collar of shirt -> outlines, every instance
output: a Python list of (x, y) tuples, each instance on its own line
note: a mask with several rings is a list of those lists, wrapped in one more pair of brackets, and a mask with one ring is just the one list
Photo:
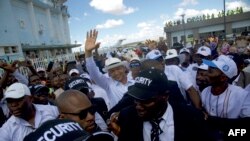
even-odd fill
[[(172, 106), (168, 103), (167, 109), (161, 118), (163, 119), (160, 123), (160, 128), (162, 129), (166, 126), (173, 126), (174, 124), (173, 115), (173, 111)], [(150, 130), (148, 131), (150, 131), (152, 127), (149, 121), (145, 121), (147, 122), (143, 122), (145, 123), (143, 124), (147, 126), (150, 125)]]
[(126, 84), (122, 84), (121, 82), (114, 80), (116, 82), (116, 86), (122, 85), (129, 86), (133, 85), (134, 84), (134, 80), (128, 77), (127, 78), (127, 83)]
[(35, 118), (35, 127), (33, 127), (30, 123), (23, 119), (18, 117), (16, 117), (12, 115), (13, 118), (12, 119), (13, 122), (17, 124), (20, 124), (24, 126), (35, 128), (35, 129), (38, 128), (39, 124), (40, 126), (40, 122), (42, 118), (42, 114), (41, 113), (42, 111), (37, 108), (36, 108), (37, 107), (33, 104), (35, 108), (36, 109)]

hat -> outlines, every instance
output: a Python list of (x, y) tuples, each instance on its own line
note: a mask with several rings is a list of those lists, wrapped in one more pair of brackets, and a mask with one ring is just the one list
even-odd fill
[(50, 92), (49, 88), (41, 84), (36, 84), (38, 85), (33, 85), (29, 86), (30, 91), (32, 95), (38, 95), (42, 93), (40, 92), (46, 92), (42, 94), (47, 94), (45, 93), (49, 94), (49, 90)]
[(178, 57), (177, 51), (174, 49), (171, 49), (167, 50), (167, 51), (165, 59), (169, 59), (173, 58)]
[(135, 78), (135, 82), (133, 86), (131, 86), (128, 90), (128, 94), (136, 99), (141, 100), (146, 100), (151, 98), (161, 93), (161, 94), (167, 90), (168, 81), (167, 77), (163, 71), (156, 69), (150, 68), (152, 69), (147, 69), (139, 73), (139, 75)]
[(66, 90), (73, 89), (78, 90), (86, 94), (88, 93), (90, 88), (87, 83), (86, 80), (81, 77), (76, 77), (72, 78), (66, 81), (64, 88), (64, 90)]
[(65, 119), (53, 119), (55, 120), (50, 120), (44, 123), (37, 129), (33, 132), (28, 135), (24, 138), (24, 141), (35, 141), (46, 140), (50, 139), (54, 141), (83, 141), (89, 137), (90, 135), (77, 123), (71, 120)]
[(137, 57), (135, 57), (131, 59), (129, 65), (130, 68), (140, 67), (141, 65), (140, 59)]
[(180, 54), (185, 52), (190, 54), (190, 52), (188, 48), (182, 48), (179, 53)]
[(159, 50), (156, 49), (152, 50), (148, 53), (147, 52), (146, 59), (154, 59), (155, 60), (159, 58), (160, 57), (162, 57), (162, 54)]
[(120, 66), (125, 66), (126, 62), (127, 61), (121, 61), (120, 59), (112, 57), (111, 57), (107, 59), (106, 59), (105, 63), (105, 67), (103, 69), (104, 72), (106, 72), (110, 69)]
[(230, 78), (232, 78), (237, 75), (237, 67), (235, 62), (229, 57), (224, 55), (220, 55), (219, 57), (212, 61), (206, 60), (204, 58), (203, 63), (211, 67), (217, 68), (221, 70), (224, 74)]
[(198, 65), (198, 69), (207, 70), (208, 70), (208, 65), (207, 65), (203, 63), (199, 66)]
[(38, 72), (42, 71), (45, 72), (45, 69), (41, 67), (39, 67), (35, 70)]
[(79, 74), (79, 71), (76, 69), (71, 69), (69, 72), (70, 77), (73, 73)]
[(207, 56), (211, 55), (211, 49), (210, 48), (205, 46), (201, 46), (200, 49), (199, 47), (196, 53), (196, 54), (200, 54), (204, 56)]
[(26, 95), (30, 96), (31, 94), (29, 88), (25, 85), (21, 83), (14, 83), (8, 87), (4, 94), (4, 99), (8, 98), (17, 99), (22, 97)]

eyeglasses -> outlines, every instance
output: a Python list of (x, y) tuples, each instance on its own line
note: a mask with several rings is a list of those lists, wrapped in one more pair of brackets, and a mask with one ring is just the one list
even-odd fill
[(78, 117), (82, 120), (86, 118), (88, 113), (89, 113), (93, 115), (95, 114), (96, 110), (97, 109), (93, 106), (92, 106), (88, 108), (80, 111), (79, 113), (73, 113), (61, 112), (64, 114), (68, 114), (80, 116)]

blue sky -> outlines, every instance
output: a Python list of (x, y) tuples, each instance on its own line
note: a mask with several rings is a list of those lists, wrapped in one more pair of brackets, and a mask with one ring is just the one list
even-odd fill
[[(223, 0), (69, 0), (64, 4), (68, 6), (69, 14), (70, 14), (69, 23), (71, 37), (71, 41), (73, 44), (76, 40), (79, 43), (84, 43), (87, 31), (94, 28), (99, 31), (98, 41), (102, 42), (101, 47), (106, 47), (114, 45), (119, 39), (127, 39), (123, 42), (126, 43), (137, 41), (143, 41), (147, 39), (157, 39), (160, 37), (165, 37), (163, 30), (165, 21), (174, 20), (180, 19), (181, 14), (185, 13), (185, 18), (191, 17), (207, 13), (217, 13), (223, 9)], [(242, 6), (244, 11), (250, 11), (250, 0), (226, 0), (226, 9), (234, 9), (238, 6)], [(72, 51), (79, 50), (80, 49), (75, 49)]]

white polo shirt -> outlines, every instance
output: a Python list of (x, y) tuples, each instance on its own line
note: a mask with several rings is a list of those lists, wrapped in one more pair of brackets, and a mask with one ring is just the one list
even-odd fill
[(12, 115), (4, 124), (0, 129), (0, 140), (3, 141), (23, 141), (24, 137), (35, 130), (43, 123), (49, 120), (55, 119), (58, 117), (59, 113), (57, 107), (50, 105), (38, 105), (34, 104), (35, 108), (36, 108), (35, 123), (35, 127), (33, 127), (26, 121), (20, 118), (16, 117)]
[(128, 90), (128, 86), (130, 86), (134, 84), (134, 80), (128, 79), (126, 84), (123, 84), (117, 81), (112, 79), (112, 78), (106, 76), (100, 72), (98, 67), (96, 65), (94, 61), (93, 57), (88, 57), (90, 58), (86, 58), (86, 67), (92, 80), (94, 80), (95, 83), (104, 89), (107, 93), (108, 97), (110, 101), (110, 106), (111, 108), (116, 105), (123, 96), (127, 91)]
[(164, 71), (167, 76), (168, 80), (176, 81), (181, 92), (185, 100), (186, 99), (187, 101), (187, 98), (185, 90), (188, 90), (192, 85), (193, 87), (193, 84), (189, 77), (188, 75), (187, 77), (187, 73), (185, 73), (176, 65), (168, 65), (166, 66), (165, 67), (165, 71)]
[[(160, 127), (163, 132), (162, 132), (159, 136), (160, 141), (174, 141), (174, 126), (173, 111), (172, 106), (168, 103), (167, 109), (163, 115), (162, 118), (163, 119), (160, 123)], [(144, 141), (151, 141), (151, 134), (152, 126), (150, 122), (148, 121), (143, 123), (143, 135)]]
[(232, 85), (228, 85), (228, 88), (221, 94), (216, 96), (211, 93), (211, 86), (208, 87), (203, 90), (201, 94), (201, 100), (204, 108), (205, 108), (209, 115), (224, 118), (233, 118), (233, 119), (241, 117), (250, 117), (250, 92), (245, 90), (241, 87)]

